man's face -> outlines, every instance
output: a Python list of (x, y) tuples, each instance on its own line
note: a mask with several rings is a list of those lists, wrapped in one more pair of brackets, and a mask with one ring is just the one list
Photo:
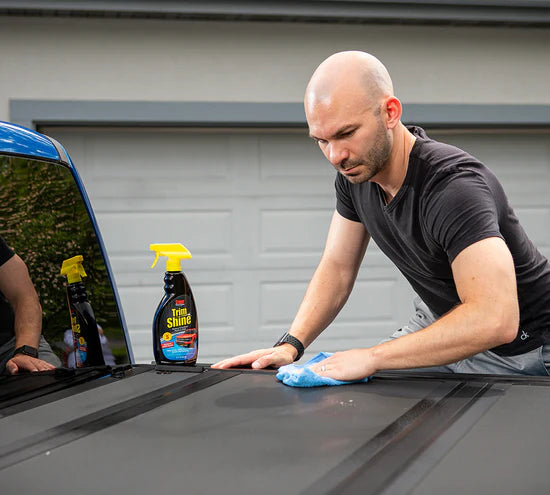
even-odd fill
[(325, 156), (339, 173), (352, 183), (362, 183), (370, 180), (383, 170), (390, 156), (392, 145), (391, 136), (385, 125), (378, 109), (365, 108), (357, 108), (357, 106), (342, 104), (337, 105), (331, 104), (319, 103), (306, 110), (311, 137), (316, 141)]

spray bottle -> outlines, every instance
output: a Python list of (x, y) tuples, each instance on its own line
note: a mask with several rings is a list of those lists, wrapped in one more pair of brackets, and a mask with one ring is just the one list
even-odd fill
[(79, 255), (72, 258), (64, 260), (61, 269), (61, 274), (67, 276), (68, 283), (67, 288), (67, 296), (74, 342), (75, 358), (76, 367), (101, 366), (105, 365), (99, 337), (98, 329), (93, 310), (89, 301), (85, 287), (82, 281), (82, 277), (87, 277), (82, 264), (83, 260), (83, 256)]
[(159, 364), (172, 364), (177, 363), (191, 365), (196, 362), (198, 351), (198, 324), (196, 307), (193, 295), (187, 279), (181, 270), (181, 259), (191, 259), (191, 254), (182, 244), (151, 244), (150, 249), (156, 252), (156, 257), (151, 268), (155, 266), (160, 256), (167, 256), (164, 284), (165, 294), (159, 304), (154, 316), (153, 325), (153, 344), (155, 361)]

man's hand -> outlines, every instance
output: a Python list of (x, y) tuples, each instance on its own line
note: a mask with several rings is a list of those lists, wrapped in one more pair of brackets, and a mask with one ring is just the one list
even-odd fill
[(293, 363), (297, 353), (296, 349), (292, 346), (288, 344), (284, 344), (279, 346), (266, 349), (261, 349), (245, 354), (240, 355), (224, 360), (212, 365), (212, 368), (224, 369), (238, 367), (249, 366), (254, 369), (260, 369), (270, 367), (276, 368), (288, 364)]
[(354, 349), (341, 352), (337, 352), (328, 358), (312, 366), (311, 370), (321, 376), (331, 378), (342, 381), (354, 381), (363, 379), (372, 376), (377, 370), (375, 366), (374, 360), (371, 355), (370, 349)]
[(21, 371), (25, 371), (34, 372), (41, 371), (54, 370), (55, 366), (45, 361), (22, 354), (17, 354), (6, 363), (6, 369), (9, 374), (16, 374)]

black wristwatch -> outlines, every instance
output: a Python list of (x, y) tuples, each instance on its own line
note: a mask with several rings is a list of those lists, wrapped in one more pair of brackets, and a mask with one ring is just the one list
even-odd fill
[(295, 361), (299, 360), (303, 355), (305, 350), (304, 346), (300, 340), (286, 332), (285, 332), (281, 338), (275, 343), (273, 347), (279, 346), (285, 343), (287, 343), (295, 347), (298, 352), (297, 357), (296, 355)]
[(14, 350), (13, 356), (14, 356), (18, 354), (22, 354), (33, 357), (34, 358), (38, 358), (38, 349), (34, 347), (26, 345), (24, 345)]

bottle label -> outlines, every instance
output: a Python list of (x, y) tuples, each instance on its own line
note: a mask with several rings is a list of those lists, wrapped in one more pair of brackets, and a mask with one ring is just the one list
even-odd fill
[(87, 365), (87, 343), (81, 332), (81, 326), (78, 319), (77, 314), (72, 308), (70, 308), (71, 316), (71, 324), (73, 335), (73, 339), (75, 351), (75, 363), (77, 368), (84, 367)]
[(196, 359), (198, 348), (198, 335), (196, 321), (196, 316), (192, 311), (192, 307), (187, 305), (185, 298), (175, 298), (162, 310), (161, 317), (161, 328), (164, 330), (160, 337), (160, 346), (166, 359), (173, 361), (192, 361)]

